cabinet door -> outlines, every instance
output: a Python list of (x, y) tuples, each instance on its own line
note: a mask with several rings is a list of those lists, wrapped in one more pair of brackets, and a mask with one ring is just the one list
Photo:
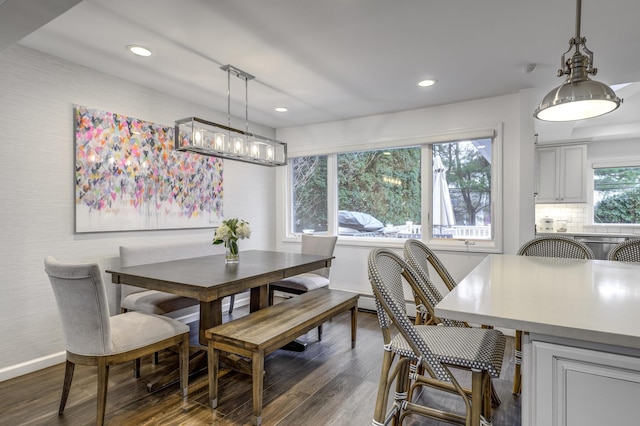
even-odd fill
[(586, 159), (586, 145), (577, 145), (575, 146), (569, 146), (561, 147), (560, 180), (561, 184), (560, 191), (560, 202), (586, 202), (586, 173), (585, 169)]
[(538, 193), (536, 198), (536, 202), (541, 203), (552, 203), (559, 202), (559, 186), (558, 173), (560, 162), (559, 156), (560, 152), (556, 147), (551, 148), (540, 148), (537, 153), (538, 157)]
[(600, 351), (537, 341), (531, 341), (529, 362), (533, 363), (528, 371), (531, 375), (528, 389), (531, 407), (526, 412), (532, 416), (523, 416), (523, 425), (593, 426), (612, 424), (626, 425), (638, 424), (637, 404), (640, 399), (640, 358), (607, 352), (608, 347)]
[(566, 146), (544, 147), (537, 150), (538, 161), (537, 168), (538, 192), (535, 203), (571, 203), (586, 202), (587, 197), (586, 190), (586, 145), (568, 145)]

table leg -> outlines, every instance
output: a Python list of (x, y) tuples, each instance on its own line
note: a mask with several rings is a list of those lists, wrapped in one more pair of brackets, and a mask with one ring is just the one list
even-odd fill
[(208, 342), (205, 335), (206, 330), (217, 325), (222, 324), (222, 299), (220, 298), (209, 302), (200, 301), (200, 310), (199, 333), (199, 341), (202, 346), (207, 346)]
[(264, 285), (257, 287), (251, 288), (250, 293), (250, 312), (254, 312), (261, 309), (268, 307), (268, 285)]

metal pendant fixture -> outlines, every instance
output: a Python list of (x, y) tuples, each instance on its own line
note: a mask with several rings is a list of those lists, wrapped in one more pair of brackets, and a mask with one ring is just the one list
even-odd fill
[[(220, 68), (228, 73), (228, 125), (217, 124), (197, 117), (184, 118), (175, 122), (176, 150), (193, 152), (198, 154), (268, 166), (276, 166), (287, 165), (287, 150), (286, 143), (274, 139), (249, 132), (248, 107), (248, 81), (256, 77), (230, 65), (225, 65)], [(244, 131), (230, 127), (231, 118), (230, 107), (231, 100), (230, 79), (232, 74), (245, 81), (245, 117), (246, 127)]]
[[(577, 0), (576, 13), (576, 35), (569, 40), (570, 47), (561, 57), (561, 67), (558, 71), (558, 77), (567, 75), (566, 81), (561, 85), (546, 95), (534, 113), (534, 117), (544, 121), (570, 121), (591, 118), (611, 112), (618, 108), (622, 102), (611, 88), (605, 84), (591, 80), (588, 75), (597, 75), (597, 68), (593, 68), (593, 53), (586, 46), (586, 37), (581, 37), (580, 33), (581, 17), (581, 0)], [(575, 47), (575, 51), (569, 59), (565, 60), (565, 56), (570, 52)], [(580, 52), (581, 46), (585, 53)]]

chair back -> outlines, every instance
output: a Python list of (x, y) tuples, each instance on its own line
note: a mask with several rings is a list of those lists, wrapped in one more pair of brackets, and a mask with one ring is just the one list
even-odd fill
[(80, 355), (101, 355), (108, 354), (112, 349), (112, 344), (110, 322), (110, 316), (106, 291), (98, 264), (62, 264), (49, 255), (44, 261), (45, 269), (51, 283), (62, 323), (63, 332), (66, 344), (66, 348), (69, 352)]
[(457, 284), (457, 283), (443, 264), (431, 249), (419, 240), (413, 239), (409, 239), (405, 241), (404, 248), (404, 255), (405, 259), (414, 269), (419, 274), (429, 276), (429, 264), (433, 267), (449, 290), (450, 292)]
[[(302, 236), (301, 251), (302, 254), (323, 255), (332, 256), (334, 251), (338, 236), (322, 236), (303, 234)], [(326, 267), (310, 272), (312, 273), (320, 275), (328, 279), (330, 275), (330, 267)]]
[(618, 244), (613, 247), (609, 252), (607, 256), (607, 260), (619, 261), (628, 262), (640, 262), (640, 239), (633, 239)]
[(593, 251), (585, 244), (572, 238), (563, 236), (541, 236), (533, 239), (522, 245), (518, 251), (517, 255), (530, 256), (564, 258), (585, 259), (596, 259)]
[(409, 345), (417, 358), (422, 358), (423, 364), (433, 376), (442, 381), (452, 381), (448, 371), (433, 353), (418, 333), (407, 315), (406, 305), (403, 288), (403, 276), (412, 288), (415, 281), (415, 275), (403, 259), (389, 250), (383, 249), (375, 249), (370, 252), (368, 260), (368, 274), (376, 302), (378, 316), (381, 328), (386, 329), (393, 323)]

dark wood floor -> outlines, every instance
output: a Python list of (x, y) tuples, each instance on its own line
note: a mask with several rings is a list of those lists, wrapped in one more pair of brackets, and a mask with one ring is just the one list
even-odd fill
[[(374, 408), (382, 354), (382, 338), (375, 313), (359, 312), (357, 349), (350, 349), (349, 313), (342, 314), (324, 326), (323, 340), (319, 343), (315, 329), (299, 339), (308, 342), (307, 351), (300, 353), (278, 350), (266, 358), (265, 369), (263, 425), (370, 425)], [(111, 367), (107, 406), (106, 423), (113, 425), (250, 425), (252, 405), (250, 377), (228, 370), (221, 370), (219, 407), (213, 411), (208, 408), (208, 382), (205, 374), (192, 378), (189, 387), (189, 402), (183, 407), (176, 385), (154, 393), (146, 392), (146, 380), (175, 368), (177, 356), (169, 351), (161, 353), (159, 365), (155, 366), (144, 359), (141, 379), (133, 379), (131, 364)], [(0, 425), (89, 425), (95, 422), (96, 400), (96, 368), (77, 366), (68, 402), (63, 416), (57, 415), (64, 371), (63, 364), (0, 383)], [(513, 367), (513, 339), (509, 338), (501, 378), (493, 380), (502, 402), (494, 413), (493, 426), (520, 426), (520, 401), (511, 394)], [(429, 390), (419, 397), (449, 409), (463, 410), (463, 402), (454, 397)], [(442, 425), (417, 416), (406, 420), (404, 425)], [(247, 313), (240, 307), (232, 316), (237, 317)], [(468, 379), (461, 375), (461, 382)]]

